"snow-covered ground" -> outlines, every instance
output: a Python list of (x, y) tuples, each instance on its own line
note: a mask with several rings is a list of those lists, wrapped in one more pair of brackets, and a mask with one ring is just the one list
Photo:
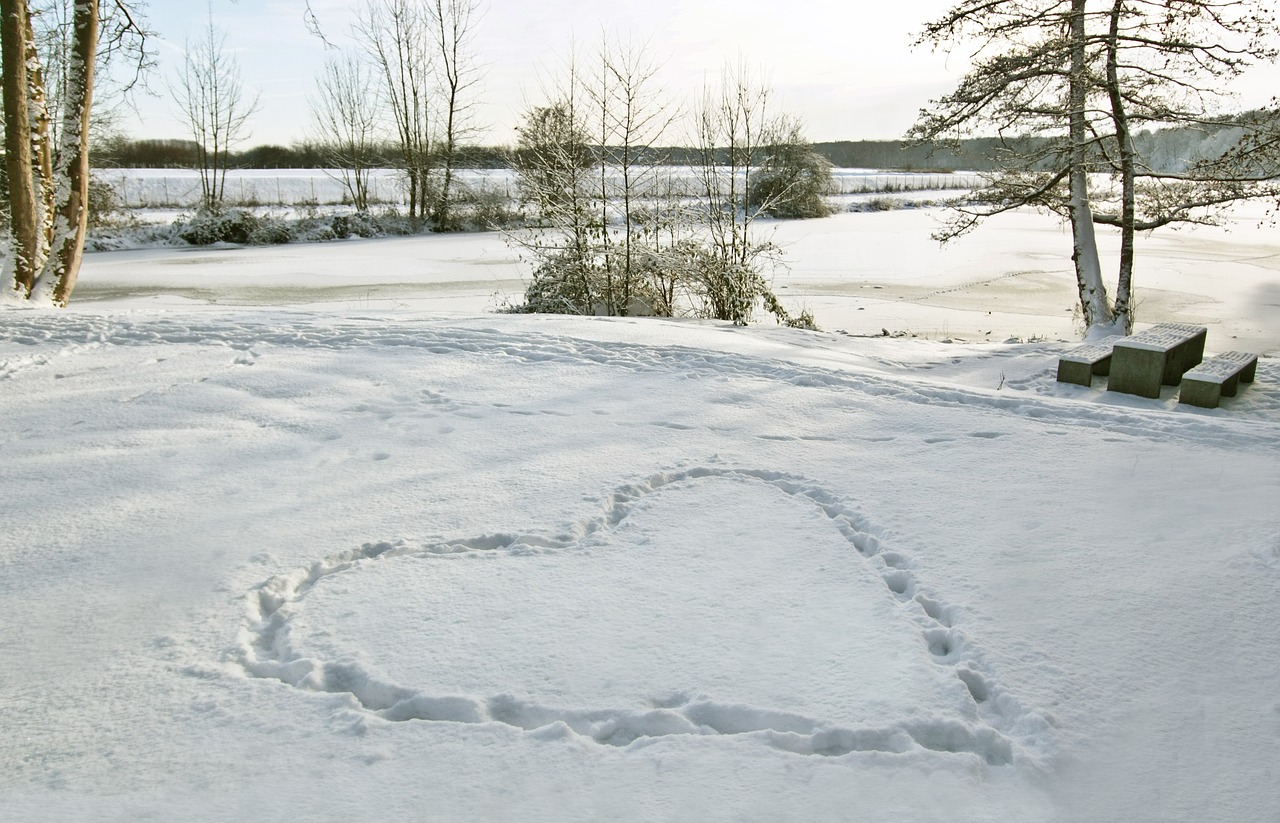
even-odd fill
[(1231, 233), (1205, 229), (1144, 239), (1139, 251), (1144, 320), (1207, 324), (1208, 348), (1264, 351), (1256, 382), (1215, 411), (1179, 407), (1172, 388), (1153, 401), (1054, 382), (1055, 359), (1073, 337), (1067, 239), (1053, 221), (1017, 214), (941, 251), (927, 240), (934, 212), (901, 211), (777, 225), (793, 265), (774, 282), (786, 301), (812, 309), (826, 333), (686, 321), (497, 315), (485, 311), (519, 292), (520, 266), (497, 236), (446, 236), (247, 249), (129, 251), (89, 255), (71, 309), (5, 311), (0, 345), (0, 820), (105, 820), (1256, 821), (1280, 818), (1280, 642), (1274, 615), (1280, 584), (1280, 240), (1245, 216)]

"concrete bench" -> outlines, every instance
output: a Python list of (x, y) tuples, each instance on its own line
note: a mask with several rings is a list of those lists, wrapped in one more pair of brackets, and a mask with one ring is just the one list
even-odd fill
[(1090, 344), (1079, 347), (1062, 355), (1059, 359), (1057, 374), (1057, 381), (1081, 385), (1086, 387), (1090, 386), (1094, 375), (1104, 376), (1109, 374), (1114, 343), (1124, 338), (1120, 336), (1108, 336)]
[(1159, 398), (1162, 385), (1178, 386), (1185, 372), (1202, 361), (1207, 329), (1199, 326), (1169, 323), (1157, 325), (1138, 334), (1123, 338), (1114, 344), (1107, 390), (1133, 394), (1150, 398)]
[(1239, 382), (1254, 382), (1258, 355), (1234, 351), (1223, 353), (1204, 362), (1182, 376), (1178, 402), (1205, 408), (1217, 408), (1222, 396), (1232, 397), (1236, 395)]

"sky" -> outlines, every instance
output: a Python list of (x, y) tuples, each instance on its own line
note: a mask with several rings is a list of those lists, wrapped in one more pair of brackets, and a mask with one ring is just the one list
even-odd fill
[[(727, 65), (742, 60), (771, 83), (782, 109), (803, 119), (813, 140), (899, 138), (930, 98), (946, 93), (960, 73), (953, 66), (964, 61), (910, 45), (921, 25), (948, 6), (947, 0), (898, 0), (892, 3), (854, 3), (823, 0), (612, 0), (606, 3), (590, 0), (483, 0), (484, 14), (476, 30), (474, 50), (484, 78), (475, 116), (485, 144), (511, 143), (520, 112), (541, 102), (541, 86), (574, 46), (583, 51), (598, 43), (603, 33), (644, 44), (661, 65), (663, 84), (675, 99), (688, 102)], [(248, 144), (286, 144), (307, 137), (311, 122), (309, 101), (327, 48), (304, 26), (304, 0), (211, 0), (214, 25), (226, 33), (226, 48), (235, 54), (247, 86), (261, 94), (261, 110), (251, 118)], [(136, 112), (125, 112), (120, 127), (133, 137), (178, 138), (187, 137), (168, 89), (169, 78), (181, 69), (184, 44), (199, 37), (207, 21), (205, 4), (186, 0), (148, 0), (148, 14), (159, 64), (150, 84), (155, 94), (136, 98)], [(343, 44), (358, 0), (311, 0), (328, 40)]]
[[(545, 101), (542, 90), (572, 49), (589, 52), (606, 35), (643, 46), (660, 66), (661, 86), (686, 107), (728, 65), (743, 62), (770, 83), (780, 110), (803, 120), (812, 141), (900, 138), (930, 101), (950, 92), (969, 64), (963, 47), (951, 54), (912, 44), (922, 27), (950, 7), (952, 0), (901, 0), (856, 3), (840, 0), (479, 0), (484, 13), (475, 29), (473, 50), (481, 78), (474, 111), (479, 142), (497, 146), (511, 143), (522, 111)], [(188, 138), (168, 89), (182, 66), (184, 44), (201, 36), (211, 12), (215, 26), (226, 34), (226, 49), (235, 55), (248, 88), (260, 94), (261, 108), (251, 119), (245, 145), (284, 144), (314, 136), (310, 100), (327, 51), (324, 42), (306, 28), (304, 0), (147, 0), (148, 15), (159, 65), (150, 82), (153, 94), (136, 96), (133, 111), (122, 111), (121, 130), (136, 138)], [(355, 11), (366, 0), (310, 0), (327, 40), (338, 45), (352, 45), (348, 35)], [(1280, 70), (1271, 65), (1238, 82), (1244, 105), (1262, 105), (1280, 85)], [(679, 143), (684, 135), (673, 133), (670, 142)]]

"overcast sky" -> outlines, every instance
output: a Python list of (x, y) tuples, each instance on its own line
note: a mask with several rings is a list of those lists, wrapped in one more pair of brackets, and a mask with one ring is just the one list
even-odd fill
[[(477, 124), (485, 130), (480, 142), (500, 144), (511, 143), (520, 113), (529, 105), (542, 102), (539, 78), (551, 74), (575, 41), (581, 50), (599, 41), (602, 31), (646, 44), (662, 67), (663, 85), (684, 103), (694, 98), (707, 80), (740, 57), (769, 78), (783, 109), (802, 118), (813, 141), (899, 138), (930, 99), (950, 91), (966, 66), (965, 59), (910, 46), (922, 25), (952, 4), (946, 0), (480, 0), (485, 13), (476, 30), (474, 52), (483, 69), (483, 88), (478, 92)], [(325, 59), (325, 45), (306, 30), (303, 0), (211, 0), (214, 24), (227, 34), (226, 48), (237, 56), (246, 85), (261, 94), (261, 109), (252, 119), (248, 145), (291, 142), (308, 136), (314, 79)], [(166, 79), (181, 68), (184, 43), (199, 36), (206, 23), (206, 3), (199, 0), (147, 0), (160, 66), (151, 84), (158, 96), (137, 99), (138, 115), (126, 115), (120, 126), (133, 137), (187, 137), (168, 93)], [(311, 0), (328, 38), (341, 44), (360, 0)]]

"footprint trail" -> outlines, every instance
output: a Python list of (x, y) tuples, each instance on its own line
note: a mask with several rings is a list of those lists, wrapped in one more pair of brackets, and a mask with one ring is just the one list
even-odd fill
[[(910, 554), (886, 545), (881, 531), (841, 499), (810, 480), (774, 471), (701, 466), (655, 474), (640, 482), (623, 485), (600, 498), (595, 513), (552, 533), (492, 534), (420, 544), (402, 540), (365, 544), (269, 579), (246, 595), (246, 614), (232, 658), (252, 677), (276, 680), (302, 690), (351, 695), (360, 712), (391, 722), (502, 723), (543, 738), (575, 736), (611, 746), (639, 746), (690, 735), (749, 738), (776, 749), (805, 756), (842, 756), (857, 752), (928, 753), (974, 757), (993, 767), (1044, 758), (1053, 738), (1044, 719), (1023, 705), (1000, 684), (977, 645), (957, 625), (957, 609), (929, 591), (919, 579)], [(509, 685), (495, 683), (492, 694), (445, 694), (392, 682), (353, 658), (317, 656), (295, 642), (295, 622), (305, 619), (308, 596), (321, 584), (393, 564), (442, 556), (469, 557), (519, 556), (560, 557), (586, 546), (597, 553), (644, 503), (665, 488), (700, 488), (700, 484), (728, 479), (783, 495), (832, 526), (848, 550), (848, 560), (870, 573), (915, 635), (910, 652), (963, 688), (972, 702), (966, 709), (921, 712), (877, 724), (849, 725), (803, 711), (757, 706), (689, 690), (648, 699), (648, 705), (565, 706), (551, 700), (509, 694)]]

